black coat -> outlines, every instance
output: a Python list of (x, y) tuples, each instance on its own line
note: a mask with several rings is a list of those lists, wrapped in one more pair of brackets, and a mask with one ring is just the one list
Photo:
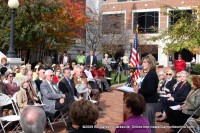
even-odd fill
[[(89, 54), (86, 58), (86, 65), (90, 65), (90, 56)], [(95, 55), (93, 55), (93, 60), (92, 65), (96, 64), (97, 66), (97, 59)]]
[[(175, 78), (172, 78), (171, 80), (167, 82), (166, 87), (166, 88), (170, 90), (171, 93), (173, 91), (173, 87), (176, 83), (177, 82)], [(161, 89), (165, 86), (166, 80), (165, 80), (160, 88)]]
[(58, 86), (59, 90), (64, 94), (72, 96), (76, 96), (79, 97), (78, 93), (72, 80), (70, 80), (71, 87), (69, 84), (67, 80), (65, 79), (67, 78), (63, 78), (59, 83)]
[(141, 88), (142, 89), (139, 89), (138, 93), (142, 94), (144, 96), (146, 103), (157, 103), (158, 101), (158, 97), (157, 90), (159, 81), (156, 71), (150, 70), (145, 77), (142, 83)]
[(34, 82), (35, 82), (38, 89), (40, 92), (40, 86), (42, 82), (42, 79), (41, 81), (38, 77)]
[(191, 89), (191, 85), (186, 81), (183, 85), (183, 82), (180, 82), (172, 94), (172, 97), (174, 97), (174, 102), (179, 103), (177, 104), (181, 104), (183, 101), (184, 103), (184, 101), (187, 97)]

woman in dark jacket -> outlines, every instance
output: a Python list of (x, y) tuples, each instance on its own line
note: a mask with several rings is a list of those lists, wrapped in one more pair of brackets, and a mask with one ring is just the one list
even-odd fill
[(174, 72), (170, 69), (166, 71), (166, 78), (161, 87), (160, 86), (161, 91), (164, 91), (164, 93), (171, 93), (173, 91), (173, 87), (176, 83), (177, 82), (175, 78), (172, 76), (174, 76)]
[[(148, 119), (151, 126), (155, 126), (155, 115), (158, 99), (157, 91), (158, 85), (159, 80), (156, 71), (156, 61), (154, 57), (150, 54), (142, 58), (142, 63), (143, 69), (147, 71), (147, 73), (143, 81), (140, 90), (137, 86), (135, 89), (135, 91), (143, 95), (145, 99), (146, 103), (146, 110), (143, 115)], [(155, 129), (153, 128), (151, 129), (152, 133), (155, 133)]]

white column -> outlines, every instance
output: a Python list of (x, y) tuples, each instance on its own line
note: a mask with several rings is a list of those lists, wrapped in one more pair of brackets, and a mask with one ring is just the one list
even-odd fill
[(196, 54), (196, 63), (200, 63), (200, 55), (198, 54)]
[(159, 65), (163, 65), (164, 67), (168, 67), (169, 65), (169, 56), (164, 53), (163, 52), (163, 47), (164, 49), (163, 45), (165, 44), (160, 44), (162, 45), (158, 45), (158, 59)]

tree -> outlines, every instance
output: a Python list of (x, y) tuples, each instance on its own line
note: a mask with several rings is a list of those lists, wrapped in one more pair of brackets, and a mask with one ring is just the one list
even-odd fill
[(199, 50), (200, 42), (200, 18), (196, 17), (200, 15), (200, 6), (198, 6), (194, 8), (192, 8), (192, 15), (191, 13), (184, 10), (180, 10), (176, 8), (173, 8), (167, 5), (164, 6), (164, 8), (169, 8), (176, 12), (176, 14), (170, 13), (172, 12), (168, 13), (165, 12), (165, 15), (168, 15), (173, 18), (177, 19), (177, 22), (170, 27), (170, 28), (165, 30), (160, 33), (160, 35), (150, 38), (150, 40), (155, 40), (153, 41), (160, 40), (161, 40), (166, 43), (166, 47), (164, 48), (164, 52), (167, 53), (178, 52), (182, 50), (182, 49), (186, 49), (190, 51), (194, 54), (200, 53), (200, 48)]
[(88, 12), (87, 12), (89, 19), (90, 17), (90, 22), (87, 23), (86, 28), (86, 38), (81, 39), (82, 44), (88, 49), (91, 49), (98, 52), (103, 53), (109, 53), (113, 58), (117, 52), (121, 50), (125, 49), (128, 47), (130, 48), (129, 38), (130, 36), (128, 32), (129, 31), (125, 29), (124, 16), (124, 14), (123, 13), (119, 14), (113, 14), (105, 15), (98, 13), (93, 10), (88, 9)]
[[(38, 52), (39, 58), (40, 61), (42, 59), (45, 52), (51, 50), (62, 51), (68, 48), (75, 43), (74, 37), (75, 38), (79, 37), (79, 35), (75, 30), (79, 28), (83, 28), (88, 19), (82, 10), (84, 7), (79, 3), (71, 3), (70, 0), (53, 0), (49, 1), (43, 0), (20, 0), (20, 6), (17, 11), (15, 22), (15, 48), (24, 48), (32, 51), (29, 53)], [(9, 43), (10, 21), (10, 17), (9, 10), (10, 10), (5, 1), (0, 1), (0, 12), (1, 10), (0, 19), (0, 46), (3, 48), (7, 48)]]

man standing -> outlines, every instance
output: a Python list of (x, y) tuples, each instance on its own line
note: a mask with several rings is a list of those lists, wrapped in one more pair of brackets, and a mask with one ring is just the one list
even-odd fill
[(96, 56), (95, 56), (93, 51), (91, 49), (90, 51), (90, 55), (87, 56), (86, 61), (86, 67), (88, 64), (91, 68), (94, 64), (97, 64), (97, 60)]
[(65, 65), (70, 62), (70, 57), (68, 53), (66, 52), (68, 51), (64, 51), (64, 54), (60, 56), (60, 58), (59, 63)]
[(186, 63), (182, 58), (181, 54), (178, 54), (178, 59), (176, 60), (174, 65), (175, 65), (176, 74), (178, 72), (184, 71), (182, 70), (186, 70)]

